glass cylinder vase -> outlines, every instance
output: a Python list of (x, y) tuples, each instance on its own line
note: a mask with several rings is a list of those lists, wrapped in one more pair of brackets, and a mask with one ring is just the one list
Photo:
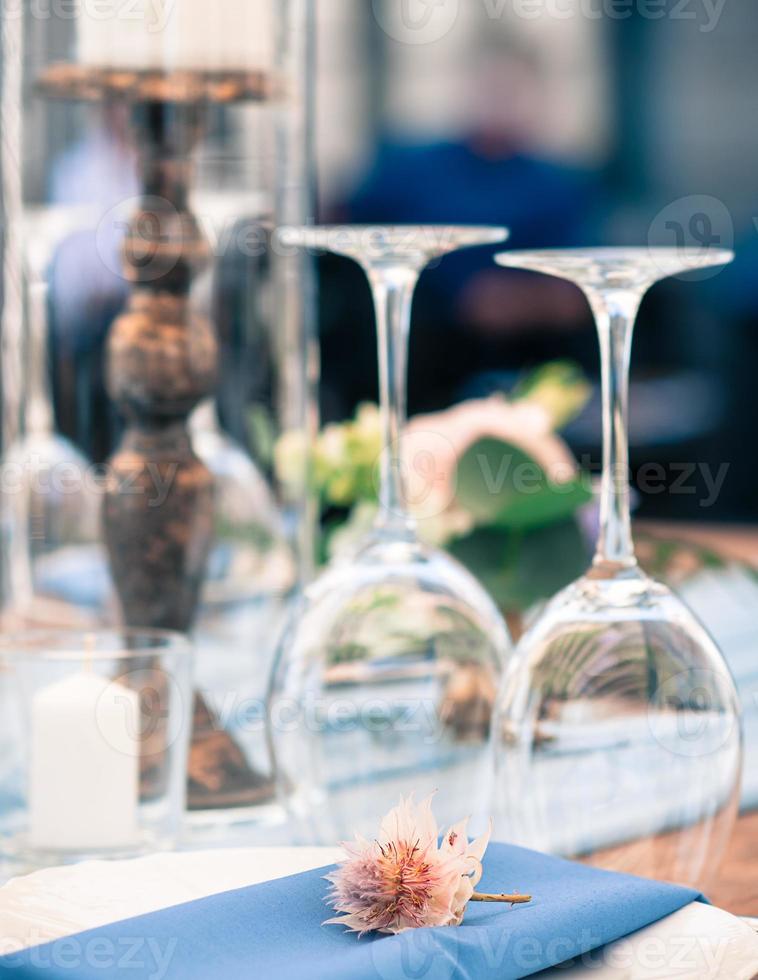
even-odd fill
[(33, 4), (3, 5), (3, 208), (6, 218), (3, 327), (3, 624), (6, 629), (94, 629), (116, 625), (192, 633), (198, 655), (187, 793), (191, 827), (212, 831), (278, 819), (263, 726), (256, 721), (284, 608), (310, 564), (311, 528), (305, 455), (281, 482), (274, 461), (283, 435), (304, 436), (315, 417), (308, 258), (276, 247), (275, 227), (310, 220), (311, 0), (185, 0), (178, 4), (108, 1), (39, 11)]

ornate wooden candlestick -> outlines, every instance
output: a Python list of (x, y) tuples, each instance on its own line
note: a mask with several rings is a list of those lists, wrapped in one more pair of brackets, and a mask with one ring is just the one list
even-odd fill
[[(126, 310), (111, 326), (108, 348), (108, 390), (129, 423), (122, 444), (110, 461), (104, 520), (112, 572), (127, 624), (188, 630), (192, 625), (212, 539), (213, 507), (211, 474), (192, 450), (186, 423), (194, 407), (215, 389), (218, 355), (213, 324), (192, 311), (189, 294), (192, 281), (209, 260), (207, 245), (188, 204), (193, 149), (197, 141), (201, 115), (199, 107), (153, 102), (135, 104), (134, 117), (137, 130), (143, 198), (129, 225), (124, 246), (124, 272), (133, 287)], [(159, 503), (158, 486), (166, 488), (166, 498)]]
[[(136, 72), (112, 71), (65, 64), (50, 68), (40, 83), (47, 96), (91, 101), (124, 100), (131, 104), (138, 148), (142, 199), (127, 229), (123, 255), (124, 273), (132, 288), (127, 308), (114, 322), (108, 340), (108, 389), (128, 423), (122, 442), (110, 461), (104, 512), (104, 531), (112, 573), (126, 625), (188, 631), (194, 622), (213, 536), (213, 476), (192, 450), (187, 423), (192, 410), (215, 390), (219, 355), (213, 323), (192, 309), (190, 293), (193, 280), (210, 262), (210, 249), (190, 208), (194, 152), (201, 136), (208, 105), (264, 99), (271, 95), (268, 77), (257, 73)], [(218, 725), (207, 705), (197, 695), (188, 787), (189, 809), (251, 805), (272, 795), (271, 781), (252, 771), (239, 747)], [(143, 774), (143, 795), (162, 780), (161, 752), (154, 749), (163, 733), (154, 733)]]

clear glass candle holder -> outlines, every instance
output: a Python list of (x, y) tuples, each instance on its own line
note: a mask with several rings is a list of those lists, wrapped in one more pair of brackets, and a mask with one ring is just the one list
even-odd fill
[[(278, 616), (269, 604), (261, 603), (257, 610), (246, 604), (238, 610), (237, 617), (225, 620), (225, 632), (207, 636), (200, 628), (195, 635), (193, 737), (191, 746), (185, 820), (181, 846), (193, 849), (220, 846), (252, 846), (288, 843), (288, 816), (278, 796), (267, 732), (266, 694), (273, 658), (270, 648), (250, 643), (245, 651), (238, 637), (262, 634), (267, 629), (277, 638), (284, 625), (284, 604)], [(218, 771), (223, 759), (223, 785), (219, 782)], [(222, 801), (223, 808), (207, 802)], [(228, 751), (229, 740), (234, 747), (233, 753)], [(266, 618), (266, 624), (255, 621)]]
[[(190, 635), (200, 662), (224, 655), (217, 671), (241, 686), (265, 681), (278, 637), (272, 628), (311, 571), (316, 547), (308, 446), (316, 427), (318, 364), (310, 256), (278, 246), (272, 230), (313, 220), (314, 0), (170, 0), (159, 23), (149, 14), (150, 3), (88, 2), (47, 6), (43, 17), (31, 2), (0, 5), (0, 116), (2, 123), (0, 207), (3, 223), (0, 375), (0, 630), (161, 628)], [(187, 802), (213, 833), (269, 820), (268, 795), (260, 789), (267, 748), (265, 737), (237, 739), (199, 696), (187, 780)]]
[(124, 629), (98, 632), (32, 631), (0, 639), (0, 851), (5, 859), (24, 868), (72, 863), (81, 859), (127, 857), (174, 846), (181, 828), (185, 801), (187, 756), (192, 720), (192, 646), (183, 635), (166, 631)]

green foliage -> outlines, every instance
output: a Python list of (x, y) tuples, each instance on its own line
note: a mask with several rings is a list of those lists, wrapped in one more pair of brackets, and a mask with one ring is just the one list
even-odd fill
[(269, 410), (263, 404), (256, 404), (250, 407), (247, 416), (247, 428), (251, 445), (256, 459), (265, 467), (269, 467), (273, 461), (276, 442), (275, 435), (275, 428)]
[(448, 550), (474, 573), (505, 612), (524, 611), (540, 601), (550, 598), (586, 571), (589, 558), (585, 541), (575, 520), (570, 518), (559, 523), (526, 531), (514, 531), (499, 527), (478, 528), (468, 535), (453, 542)]
[(457, 499), (460, 505), (474, 516), (477, 525), (493, 525), (498, 528), (520, 531), (535, 529), (564, 521), (593, 498), (586, 480), (574, 479), (561, 483), (553, 482), (536, 461), (521, 449), (496, 439), (485, 439), (478, 442), (465, 453), (458, 465)]
[(378, 465), (381, 453), (382, 437), (381, 420), (376, 406), (367, 404), (360, 407), (354, 419), (345, 423), (326, 426), (319, 438), (314, 453), (314, 469), (316, 482), (325, 505), (346, 508), (361, 502), (375, 500), (378, 492)]
[(520, 381), (511, 394), (511, 399), (515, 401), (527, 400), (532, 403), (539, 404), (547, 411), (552, 421), (554, 429), (559, 430), (580, 414), (589, 400), (592, 390), (586, 378), (578, 365), (568, 361), (555, 361), (547, 364), (535, 370)]

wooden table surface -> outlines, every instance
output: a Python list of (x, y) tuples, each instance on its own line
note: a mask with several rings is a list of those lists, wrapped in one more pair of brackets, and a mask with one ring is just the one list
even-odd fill
[[(742, 815), (739, 820), (729, 849), (715, 885), (709, 889), (709, 896), (715, 904), (735, 914), (758, 918), (758, 812)], [(639, 522), (638, 527), (645, 532), (665, 539), (673, 537), (687, 540), (712, 549), (724, 557), (743, 562), (758, 569), (758, 529), (754, 526), (685, 525), (650, 522)]]
[(709, 889), (709, 897), (714, 904), (738, 915), (758, 917), (758, 813), (742, 815), (738, 823), (728, 852), (715, 885)]
[(714, 551), (724, 558), (745, 563), (758, 569), (758, 527), (751, 525), (732, 525), (692, 524), (651, 521), (636, 521), (634, 529), (666, 541), (672, 539), (686, 541)]

